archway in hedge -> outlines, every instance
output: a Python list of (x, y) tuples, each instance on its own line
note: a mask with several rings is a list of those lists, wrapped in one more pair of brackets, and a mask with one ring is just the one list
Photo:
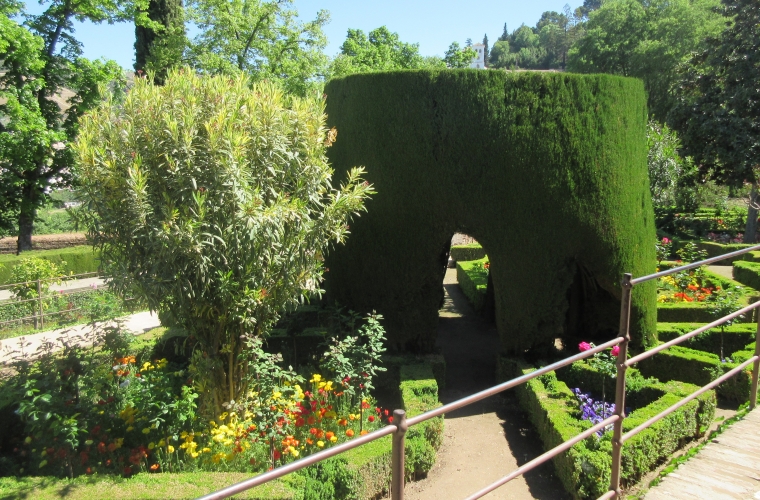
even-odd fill
[[(367, 205), (368, 212), (354, 222), (346, 246), (337, 246), (328, 259), (327, 296), (357, 310), (376, 310), (385, 316), (390, 347), (400, 350), (431, 351), (434, 347), (443, 272), (439, 255), (453, 232), (472, 234), (488, 251), (494, 285), (496, 318), (503, 352), (515, 353), (550, 344), (568, 329), (568, 311), (594, 311), (604, 318), (616, 317), (619, 307), (621, 273), (640, 275), (653, 271), (655, 233), (646, 162), (646, 98), (641, 81), (607, 75), (576, 75), (555, 73), (454, 70), (393, 72), (356, 75), (330, 81), (326, 88), (328, 125), (340, 131), (328, 154), (339, 179), (351, 166), (364, 165), (377, 193)], [(654, 283), (634, 289), (631, 324), (635, 342), (651, 343), (656, 330)], [(573, 323), (587, 328), (595, 323), (584, 316)], [(602, 289), (600, 301), (583, 290)], [(586, 301), (578, 306), (578, 292)]]

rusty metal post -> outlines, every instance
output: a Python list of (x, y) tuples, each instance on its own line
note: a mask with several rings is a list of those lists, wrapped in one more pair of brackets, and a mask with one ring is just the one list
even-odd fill
[(392, 500), (404, 500), (404, 494), (405, 453), (405, 436), (407, 429), (406, 414), (404, 410), (396, 409), (393, 413), (393, 423), (397, 426), (397, 430), (392, 436), (392, 469), (391, 496)]
[(43, 308), (41, 288), (41, 283), (40, 279), (37, 279), (38, 306), (39, 312), (39, 328), (41, 329), (44, 327)]
[(615, 498), (624, 498), (620, 487), (621, 469), (623, 422), (625, 415), (626, 365), (628, 347), (630, 340), (630, 320), (632, 285), (631, 280), (633, 276), (629, 273), (625, 273), (621, 282), (622, 292), (619, 336), (625, 339), (621, 342), (617, 358), (617, 373), (615, 403), (615, 414), (621, 417), (613, 424), (612, 453), (612, 462), (610, 490), (615, 492)]
[[(754, 362), (752, 376), (750, 399), (750, 409), (754, 409), (757, 405), (758, 387), (758, 377), (760, 373), (760, 319), (759, 317), (756, 331), (755, 347), (755, 351), (754, 355), (758, 357)], [(760, 311), (757, 311), (758, 315), (760, 318)]]

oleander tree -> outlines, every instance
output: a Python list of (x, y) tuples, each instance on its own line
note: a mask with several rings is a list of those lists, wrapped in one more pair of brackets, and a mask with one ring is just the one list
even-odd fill
[(265, 337), (284, 309), (320, 293), (324, 256), (332, 245), (346, 240), (349, 220), (364, 209), (364, 200), (373, 193), (373, 186), (362, 180), (363, 168), (351, 169), (339, 187), (333, 185), (325, 150), (335, 140), (337, 131), (326, 129), (323, 97), (301, 98), (287, 94), (276, 81), (252, 82), (249, 77), (205, 76), (186, 70), (171, 72), (162, 87), (140, 78), (122, 102), (110, 100), (83, 118), (76, 149), (83, 200), (89, 209), (82, 214), (93, 242), (99, 248), (107, 278), (115, 292), (143, 296), (152, 310), (162, 311), (196, 342), (190, 368), (205, 412), (218, 415), (226, 404), (246, 402), (255, 342)]

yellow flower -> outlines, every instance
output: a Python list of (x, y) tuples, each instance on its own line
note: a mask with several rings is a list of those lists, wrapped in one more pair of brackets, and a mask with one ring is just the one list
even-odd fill
[(203, 447), (201, 451), (204, 453), (210, 453), (211, 451), (211, 449), (207, 447)]
[(167, 447), (167, 451), (170, 453), (173, 453), (175, 450), (174, 446), (170, 445)]
[(332, 436), (330, 439), (330, 441), (334, 443), (335, 442), (338, 440), (337, 436)]
[(165, 442), (162, 438), (158, 443), (158, 446), (161, 447), (165, 446), (166, 443)]
[(151, 450), (155, 448), (155, 443), (151, 442), (148, 445), (148, 449), (152, 449)]
[(315, 373), (310, 381), (312, 383), (316, 383), (320, 382), (322, 378), (321, 375)]
[(325, 444), (324, 441), (319, 440), (316, 444), (317, 444), (317, 446), (321, 448), (324, 447)]
[(329, 391), (328, 392), (333, 390), (333, 382), (331, 381), (329, 381), (325, 384), (324, 389), (325, 391)]
[(121, 448), (123, 444), (124, 438), (116, 438), (118, 439), (114, 439), (113, 443), (115, 444), (116, 449)]
[(193, 453), (190, 453), (191, 458), (197, 458), (199, 455), (199, 453), (195, 452), (191, 452)]

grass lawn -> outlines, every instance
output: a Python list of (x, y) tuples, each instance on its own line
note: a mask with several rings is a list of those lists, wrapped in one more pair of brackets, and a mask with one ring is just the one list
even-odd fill
[[(75, 499), (80, 500), (185, 499), (196, 498), (252, 477), (251, 473), (193, 472), (175, 474), (165, 473), (155, 474), (141, 473), (129, 478), (105, 475), (82, 476), (72, 480), (49, 477), (10, 477), (0, 478), (0, 500), (13, 499), (46, 500)], [(290, 476), (261, 486), (235, 496), (234, 498), (283, 500), (297, 498), (302, 480), (299, 476)]]

